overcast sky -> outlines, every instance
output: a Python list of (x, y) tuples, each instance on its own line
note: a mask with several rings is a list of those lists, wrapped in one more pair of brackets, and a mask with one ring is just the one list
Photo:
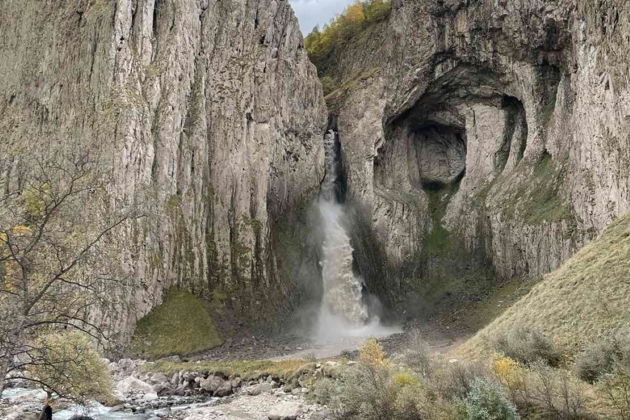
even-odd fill
[(335, 16), (343, 11), (353, 0), (289, 0), (300, 22), (301, 31), (306, 35), (317, 25), (321, 27)]

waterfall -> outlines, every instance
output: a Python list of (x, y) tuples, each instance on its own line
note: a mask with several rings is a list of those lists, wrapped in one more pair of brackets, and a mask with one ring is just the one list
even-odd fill
[(326, 134), (324, 139), (325, 149), (326, 172), (318, 204), (321, 218), (324, 237), (322, 249), (322, 261), (323, 295), (320, 319), (320, 328), (329, 328), (332, 320), (336, 320), (335, 325), (341, 324), (350, 327), (358, 327), (364, 325), (368, 319), (368, 311), (363, 299), (363, 281), (354, 274), (352, 269), (353, 261), (353, 249), (350, 242), (350, 238), (343, 224), (344, 220), (344, 207), (339, 201), (338, 183), (340, 162), (337, 144), (337, 133), (331, 129)]

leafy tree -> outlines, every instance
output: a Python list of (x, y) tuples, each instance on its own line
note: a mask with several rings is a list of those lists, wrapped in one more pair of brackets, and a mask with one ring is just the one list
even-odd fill
[(26, 378), (39, 384), (50, 394), (54, 393), (60, 395), (69, 396), (76, 400), (83, 402), (91, 398), (106, 402), (113, 400), (112, 389), (112, 380), (108, 366), (103, 360), (88, 336), (76, 331), (63, 331), (65, 332), (44, 335), (36, 339), (34, 349), (31, 354), (32, 362), (28, 367), (29, 376)]
[(305, 39), (305, 46), (312, 61), (319, 68), (322, 63), (338, 46), (346, 43), (359, 34), (369, 25), (383, 20), (389, 16), (391, 9), (391, 0), (370, 0), (360, 1), (358, 0), (350, 5), (329, 24), (324, 26), (321, 30), (317, 26)]
[[(55, 339), (54, 334), (64, 331), (79, 332), (94, 342), (107, 342), (108, 334), (93, 320), (94, 308), (102, 310), (113, 305), (109, 300), (112, 286), (123, 287), (125, 278), (110, 268), (101, 273), (99, 261), (107, 259), (107, 239), (130, 219), (136, 217), (132, 212), (119, 213), (111, 209), (104, 210), (107, 194), (107, 183), (101, 180), (99, 164), (87, 153), (73, 152), (64, 154), (44, 151), (43, 155), (23, 156), (18, 171), (25, 175), (16, 186), (6, 173), (0, 183), (3, 187), (0, 197), (0, 312), (3, 316), (0, 320), (0, 392), (8, 373), (23, 375), (27, 379), (63, 396), (73, 398), (83, 398), (87, 392), (64, 385), (64, 381), (77, 379), (77, 374), (82, 368), (86, 373), (95, 370), (95, 356), (84, 340), (65, 333)], [(87, 349), (70, 365), (58, 356), (80, 348)]]
[(371, 23), (380, 21), (388, 17), (391, 11), (391, 0), (371, 0), (364, 3), (365, 12), (366, 20)]

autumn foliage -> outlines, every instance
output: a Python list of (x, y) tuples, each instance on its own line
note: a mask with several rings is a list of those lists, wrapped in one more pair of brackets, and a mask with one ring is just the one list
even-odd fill
[(344, 12), (336, 17), (331, 23), (324, 26), (321, 30), (317, 27), (305, 38), (305, 46), (313, 63), (320, 68), (319, 64), (339, 45), (343, 45), (351, 39), (360, 33), (367, 27), (372, 24), (383, 20), (389, 16), (391, 9), (391, 0), (368, 0), (360, 1), (358, 0), (346, 8)]

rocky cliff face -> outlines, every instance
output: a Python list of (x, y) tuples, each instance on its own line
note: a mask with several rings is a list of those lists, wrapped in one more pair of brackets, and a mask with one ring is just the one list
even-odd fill
[(21, 177), (29, 175), (20, 168), (20, 154), (43, 149), (90, 149), (99, 156), (104, 173), (110, 177), (109, 196), (104, 206), (122, 208), (138, 203), (146, 215), (115, 240), (121, 260), (108, 263), (121, 264), (132, 277), (138, 290), (121, 298), (121, 306), (110, 315), (114, 324), (129, 332), (135, 321), (161, 300), (162, 290), (177, 284), (229, 307), (231, 316), (260, 319), (285, 305), (288, 291), (296, 288), (295, 278), (288, 278), (273, 232), (291, 223), (293, 210), (315, 192), (323, 175), (323, 154), (321, 138), (325, 128), (326, 112), (319, 82), (306, 54), (296, 19), (286, 1), (194, 0), (79, 0), (65, 2), (3, 1), (0, 21), (0, 119), (2, 172), (11, 176), (6, 188), (19, 188)]
[(623, 0), (584, 2), (571, 0), (541, 1), (459, 1), (394, 0), (391, 17), (376, 33), (351, 42), (341, 53), (356, 63), (340, 74), (344, 87), (327, 98), (338, 117), (350, 191), (364, 221), (380, 244), (389, 271), (402, 270), (402, 278), (418, 283), (437, 276), (439, 281), (447, 281), (438, 261), (476, 271), (486, 260), (500, 278), (537, 276), (555, 268), (616, 217), (630, 210), (630, 68), (622, 57), (630, 48), (630, 14)]

